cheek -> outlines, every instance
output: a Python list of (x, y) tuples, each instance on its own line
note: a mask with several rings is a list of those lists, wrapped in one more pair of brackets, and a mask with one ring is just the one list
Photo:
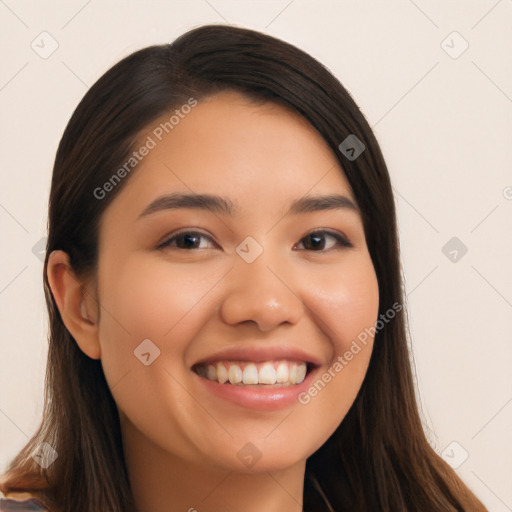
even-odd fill
[[(102, 316), (100, 324), (101, 360), (106, 379), (118, 408), (138, 429), (170, 450), (185, 457), (191, 444), (189, 437), (193, 425), (204, 425), (209, 419), (202, 410), (196, 411), (184, 384), (190, 378), (189, 369), (185, 362), (189, 345), (215, 312), (215, 305), (211, 298), (215, 287), (226, 271), (211, 267), (200, 269), (201, 265), (179, 267), (165, 262), (151, 263), (133, 258), (121, 267), (114, 265), (105, 265), (100, 278), (104, 284), (101, 291), (102, 307)], [(143, 361), (145, 353), (149, 353), (150, 364), (146, 366)], [(210, 428), (215, 434), (221, 436), (223, 432), (217, 432), (214, 425)], [(194, 414), (202, 415), (199, 422)], [(192, 444), (201, 444), (196, 438)], [(168, 437), (172, 430), (174, 438)]]
[(348, 350), (353, 340), (366, 331), (369, 327), (374, 326), (377, 319), (379, 306), (379, 294), (377, 278), (369, 254), (365, 257), (357, 257), (343, 266), (338, 266), (334, 269), (324, 270), (314, 279), (315, 286), (309, 289), (307, 303), (318, 318), (318, 325), (331, 342), (334, 357)]
[(202, 326), (197, 317), (198, 312), (204, 315), (204, 305), (209, 292), (222, 274), (211, 267), (201, 269), (199, 265), (188, 269), (163, 262), (149, 264), (142, 258), (134, 258), (126, 261), (122, 266), (105, 264), (100, 275), (103, 285), (101, 292), (101, 308), (100, 337), (103, 365), (113, 378), (121, 376), (129, 369), (140, 364), (140, 360), (135, 357), (143, 340), (150, 340), (154, 347), (146, 342), (150, 352), (150, 358), (159, 353), (159, 364), (170, 365), (175, 368), (182, 367), (188, 342), (194, 337), (195, 331)]
[(317, 326), (328, 340), (331, 349), (330, 360), (320, 371), (308, 389), (298, 400), (314, 418), (321, 414), (324, 419), (322, 425), (323, 434), (326, 438), (337, 428), (355, 400), (366, 374), (373, 347), (373, 332), (370, 328), (374, 326), (378, 316), (379, 300), (378, 283), (370, 256), (352, 262), (344, 268), (338, 267), (338, 272), (330, 270), (327, 274), (316, 275), (315, 287), (309, 287), (308, 293), (304, 295), (304, 301), (312, 311)]

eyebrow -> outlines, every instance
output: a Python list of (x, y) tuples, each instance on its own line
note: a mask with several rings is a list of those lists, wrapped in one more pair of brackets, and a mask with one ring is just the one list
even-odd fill
[[(161, 211), (187, 208), (198, 209), (229, 216), (234, 216), (240, 211), (239, 207), (229, 199), (210, 194), (171, 193), (157, 198), (146, 207), (139, 216), (139, 219)], [(296, 215), (311, 212), (326, 210), (345, 209), (359, 212), (359, 208), (348, 196), (334, 194), (333, 195), (311, 196), (306, 196), (292, 202), (287, 213)]]

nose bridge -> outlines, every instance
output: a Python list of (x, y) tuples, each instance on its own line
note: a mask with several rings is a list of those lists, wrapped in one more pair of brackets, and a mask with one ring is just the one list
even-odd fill
[[(289, 323), (293, 324), (298, 322), (304, 310), (304, 305), (294, 289), (293, 280), (282, 270), (287, 263), (279, 261), (270, 250), (263, 250), (252, 260), (243, 256), (255, 250), (250, 241), (247, 246), (242, 243), (237, 249), (237, 257), (234, 268), (229, 274), (230, 282), (221, 307), (221, 314), (225, 322), (232, 324), (249, 321), (255, 322), (262, 331), (270, 330), (282, 323)], [(244, 249), (250, 249), (245, 253), (240, 251)]]

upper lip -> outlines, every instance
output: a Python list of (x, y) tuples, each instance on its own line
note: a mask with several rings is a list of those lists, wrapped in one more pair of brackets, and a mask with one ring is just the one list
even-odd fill
[(248, 346), (238, 346), (226, 347), (196, 361), (193, 365), (211, 363), (226, 360), (254, 362), (260, 362), (285, 359), (302, 361), (317, 366), (322, 364), (320, 360), (316, 357), (295, 346), (280, 345), (270, 346)]

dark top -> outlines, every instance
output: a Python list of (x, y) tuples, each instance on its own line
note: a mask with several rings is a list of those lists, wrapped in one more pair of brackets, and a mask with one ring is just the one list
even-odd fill
[(38, 498), (25, 496), (17, 494), (17, 498), (11, 497), (9, 493), (6, 495), (0, 492), (0, 512), (50, 512)]

